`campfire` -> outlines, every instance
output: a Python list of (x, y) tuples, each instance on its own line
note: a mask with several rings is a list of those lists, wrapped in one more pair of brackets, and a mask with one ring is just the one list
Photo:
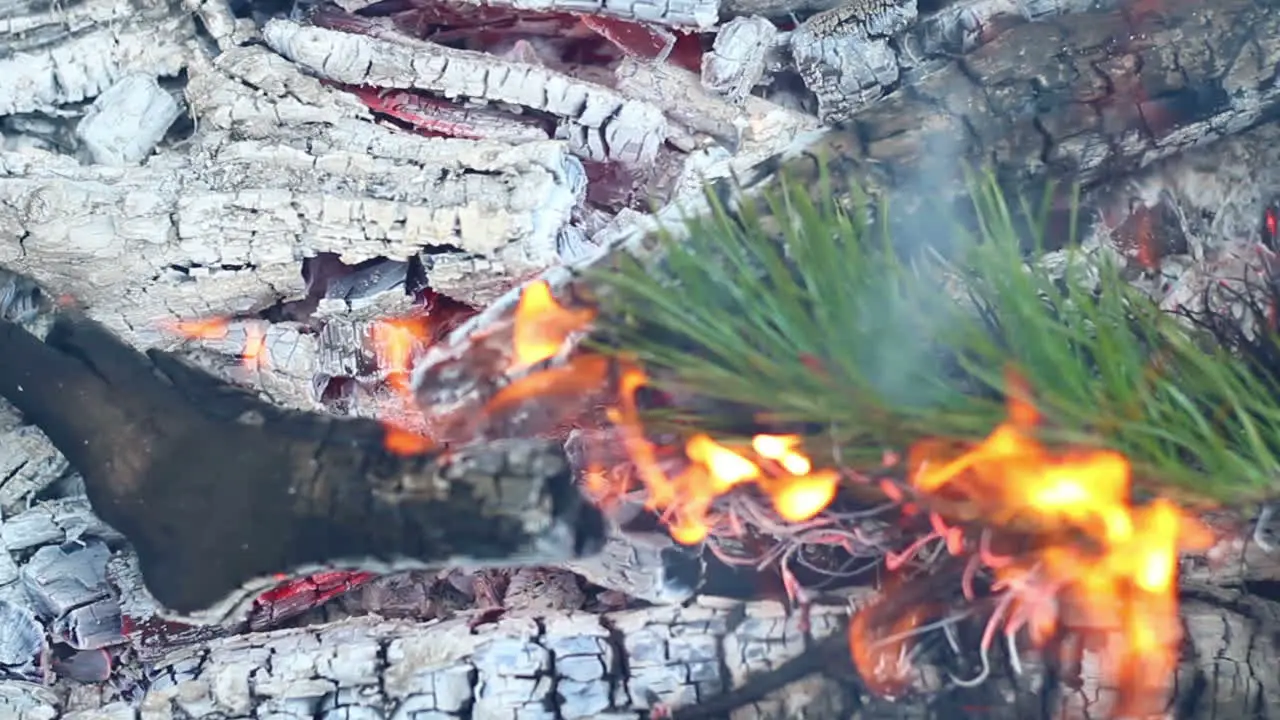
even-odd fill
[[(554, 415), (537, 406), (576, 398), (576, 409), (559, 413), (579, 424), (594, 416), (603, 422), (588, 444), (582, 486), (598, 506), (612, 511), (637, 498), (681, 545), (706, 547), (726, 565), (742, 562), (722, 548), (763, 534), (798, 535), (795, 546), (832, 544), (854, 557), (875, 546), (858, 525), (829, 512), (845, 483), (859, 487), (854, 495), (878, 497), (877, 516), (899, 514), (905, 527), (921, 527), (915, 538), (897, 551), (881, 545), (884, 569), (896, 577), (880, 599), (855, 614), (847, 630), (850, 656), (866, 686), (889, 697), (912, 688), (910, 640), (978, 616), (983, 628), (977, 644), (978, 670), (973, 678), (952, 677), (957, 686), (981, 685), (991, 674), (993, 646), (1002, 635), (1012, 667), (1020, 668), (1024, 648), (1060, 655), (1062, 664), (1078, 663), (1081, 647), (1094, 647), (1102, 660), (1099, 681), (1118, 692), (1113, 711), (1116, 717), (1156, 717), (1166, 707), (1183, 640), (1177, 590), (1180, 557), (1214, 546), (1213, 532), (1167, 497), (1137, 500), (1130, 461), (1122, 452), (1083, 445), (1049, 447), (1036, 437), (1043, 422), (1032, 389), (1015, 368), (1006, 373), (1007, 418), (978, 443), (928, 437), (899, 452), (886, 448), (878, 468), (869, 473), (847, 467), (816, 467), (798, 434), (754, 433), (744, 447), (733, 448), (694, 427), (681, 445), (655, 443), (645, 425), (638, 396), (652, 384), (639, 362), (575, 350), (599, 318), (593, 303), (565, 306), (541, 279), (523, 287), (508, 323), (468, 337), (468, 359), (484, 358), (495, 387), (479, 414), (488, 417), (531, 412), (540, 419)], [(415, 409), (414, 361), (426, 357), (432, 342), (429, 314), (376, 321), (370, 329), (381, 379), (402, 403), (385, 417), (387, 450), (407, 455), (429, 451), (433, 427), (494, 437), (512, 429), (500, 422), (455, 423)], [(942, 592), (918, 604), (902, 603), (893, 585), (929, 577), (941, 554), (961, 564), (956, 590), (966, 607), (938, 614), (951, 605)], [(792, 552), (768, 555), (757, 567), (779, 570), (789, 601), (804, 609), (813, 599), (791, 569)], [(763, 498), (778, 520), (757, 526), (735, 509)], [(205, 320), (177, 327), (195, 338), (226, 331), (220, 322)], [(374, 576), (356, 573), (338, 576), (343, 585), (308, 599), (317, 603)], [(258, 599), (269, 606), (294, 593), (283, 587)], [(604, 399), (604, 413), (588, 413), (583, 397)], [(243, 354), (246, 362), (260, 361), (251, 334)], [(824, 374), (821, 362), (809, 356), (801, 364)], [(535, 424), (542, 432), (562, 435), (562, 427)], [(423, 372), (417, 381), (430, 389), (431, 375)], [(622, 456), (623, 466), (596, 459)]]
[(0, 55), (0, 418), (0, 696), (21, 717), (439, 716), (444, 717), (958, 717), (1100, 719), (1270, 717), (1280, 693), (1265, 665), (1276, 653), (1272, 505), (1280, 448), (1276, 207), (1275, 56), (1280, 20), (1270, 0), (1107, 2), (821, 3), (721, 0), (669, 5), (343, 0), (287, 10), (254, 3), (160, 4), (105, 24), (100, 0), (79, 8), (21, 8)]

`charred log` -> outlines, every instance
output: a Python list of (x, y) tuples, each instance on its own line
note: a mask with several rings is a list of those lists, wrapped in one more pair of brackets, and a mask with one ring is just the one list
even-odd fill
[(16, 323), (0, 320), (0, 394), (43, 431), (84, 478), (90, 501), (103, 520), (126, 536), (138, 553), (148, 590), (173, 614), (217, 622), (233, 620), (248, 596), (275, 582), (271, 575), (330, 567), (358, 567), (377, 571), (461, 563), (551, 563), (598, 550), (604, 533), (600, 513), (581, 498), (560, 444), (547, 441), (516, 441), (450, 449), (411, 448), (394, 453), (394, 431), (372, 420), (341, 419), (284, 410), (213, 378), (165, 352), (139, 354), (105, 329), (70, 309), (56, 312), (44, 342)]
[(1245, 130), (1276, 115), (1280, 92), (1274, 81), (1280, 54), (1280, 16), (1271, 0), (1231, 0), (1208, 7), (1192, 0), (1163, 2), (1158, 13), (1132, 12), (1128, 9), (1064, 15), (1012, 27), (988, 42), (945, 62), (929, 61), (904, 76), (897, 91), (857, 113), (799, 154), (809, 160), (781, 158), (761, 166), (744, 184), (749, 188), (771, 182), (782, 165), (799, 182), (817, 183), (815, 160), (822, 153), (829, 158), (833, 178), (846, 178), (874, 188), (898, 188), (894, 203), (914, 207), (911, 196), (952, 200), (965, 196), (965, 185), (957, 169), (964, 164), (985, 164), (1010, 186), (1024, 188), (1052, 179), (1089, 184), (1127, 174), (1189, 147)]
[[(155, 673), (139, 702), (113, 704), (95, 712), (117, 711), (122, 718), (203, 717), (249, 717), (305, 711), (317, 717), (389, 716), (398, 710), (462, 717), (506, 719), (529, 715), (552, 718), (633, 718), (673, 709), (673, 717), (744, 720), (845, 717), (861, 720), (952, 720), (959, 717), (1035, 720), (1066, 717), (1099, 720), (1106, 717), (1106, 688), (1097, 688), (1093, 655), (1087, 652), (1083, 672), (1056, 683), (1044, 667), (1024, 661), (1024, 673), (1015, 680), (992, 680), (988, 686), (886, 700), (872, 697), (858, 680), (837, 671), (810, 672), (784, 687), (767, 684), (799, 663), (812, 669), (824, 649), (837, 668), (845, 637), (842, 606), (815, 607), (807, 631), (776, 602), (741, 603), (706, 597), (691, 607), (660, 607), (610, 613), (522, 612), (472, 629), (464, 618), (429, 624), (354, 617), (329, 624), (218, 639), (172, 650), (154, 663)], [(1189, 720), (1228, 720), (1272, 716), (1280, 705), (1280, 692), (1274, 672), (1276, 604), (1246, 604), (1212, 593), (1187, 602), (1182, 616), (1190, 632), (1170, 713)], [(36, 715), (35, 708), (62, 709), (56, 697), (34, 685), (9, 685), (12, 702)], [(938, 667), (919, 663), (919, 673), (938, 672)], [(251, 672), (253, 683), (234, 680)]]

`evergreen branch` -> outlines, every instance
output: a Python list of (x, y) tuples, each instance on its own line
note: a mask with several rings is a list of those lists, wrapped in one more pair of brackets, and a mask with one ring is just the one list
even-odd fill
[(1273, 370), (1280, 353), (1273, 333), (1266, 333), (1240, 354), (1242, 330), (1220, 316), (1187, 323), (1162, 312), (1109, 262), (1071, 262), (1062, 278), (1027, 260), (1023, 247), (1041, 248), (1043, 237), (1027, 237), (1025, 217), (1045, 219), (1049, 203), (1012, 209), (994, 179), (973, 180), (976, 228), (956, 227), (959, 250), (948, 261), (930, 253), (910, 252), (879, 231), (864, 197), (832, 199), (825, 176), (814, 190), (780, 177), (776, 188), (732, 211), (710, 193), (711, 214), (687, 220), (690, 232), (679, 243), (666, 235), (656, 267), (630, 258), (599, 274), (601, 313), (596, 347), (638, 360), (657, 385), (684, 399), (666, 418), (737, 444), (756, 432), (798, 427), (847, 465), (878, 463), (884, 449), (903, 450), (928, 437), (977, 442), (1005, 420), (1006, 371), (1013, 368), (1032, 390), (1047, 443), (1112, 448), (1131, 458), (1140, 487), (1189, 499), (1248, 504), (1272, 494), (1280, 467), (1280, 395)]

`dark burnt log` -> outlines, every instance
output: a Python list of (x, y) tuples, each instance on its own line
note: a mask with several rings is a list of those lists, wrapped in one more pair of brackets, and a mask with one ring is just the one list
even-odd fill
[[(986, 43), (949, 59), (928, 61), (904, 73), (896, 91), (860, 111), (793, 157), (780, 157), (756, 167), (743, 183), (749, 191), (774, 183), (781, 169), (800, 182), (817, 184), (816, 157), (826, 156), (839, 195), (847, 178), (876, 191), (898, 190), (891, 199), (906, 218), (925, 203), (963, 199), (966, 190), (960, 167), (989, 166), (1008, 187), (1026, 190), (1052, 180), (1089, 184), (1120, 177), (1187, 148), (1242, 131), (1275, 118), (1280, 101), (1275, 71), (1280, 60), (1280, 4), (1273, 0), (1226, 0), (1209, 4), (1193, 0), (1170, 0), (1147, 12), (1129, 2), (1112, 11), (1062, 15), (1012, 26)], [(941, 228), (914, 228), (916, 235), (936, 235)]]
[(38, 425), (83, 477), (96, 514), (128, 539), (138, 553), (147, 588), (171, 615), (206, 622), (237, 621), (254, 594), (278, 582), (275, 576), (333, 568), (361, 568), (378, 572), (445, 565), (551, 563), (598, 551), (604, 537), (600, 513), (580, 496), (560, 442), (523, 440), (401, 453), (390, 451), (389, 429), (372, 420), (342, 419), (281, 409), (220, 381), (166, 352), (138, 353), (104, 328), (70, 309), (54, 313), (43, 342), (21, 325), (0, 319), (0, 391), (31, 423)]

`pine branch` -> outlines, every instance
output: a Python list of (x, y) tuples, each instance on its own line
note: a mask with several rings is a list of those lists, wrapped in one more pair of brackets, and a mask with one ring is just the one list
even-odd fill
[[(710, 196), (712, 214), (688, 220), (690, 233), (678, 243), (668, 237), (656, 267), (630, 260), (599, 274), (601, 310), (597, 347), (639, 360), (656, 385), (682, 400), (655, 421), (663, 429), (711, 431), (730, 444), (744, 443), (752, 433), (787, 428), (810, 436), (809, 452), (819, 447), (854, 469), (879, 463), (885, 449), (902, 451), (929, 437), (977, 442), (1005, 420), (1006, 371), (1013, 369), (1030, 386), (1043, 421), (1044, 442), (1115, 449), (1130, 457), (1139, 487), (1189, 500), (1250, 503), (1272, 494), (1280, 461), (1280, 398), (1272, 370), (1279, 355), (1273, 332), (1257, 340), (1250, 353), (1231, 353), (1232, 326), (1185, 323), (1163, 312), (1122, 278), (1118, 268), (1107, 262), (1073, 262), (1061, 279), (1027, 260), (1023, 247), (1040, 248), (1043, 237), (1028, 237), (1024, 217), (1047, 218), (1048, 203), (1012, 205), (991, 178), (974, 180), (975, 226), (957, 228), (950, 259), (908, 248), (916, 238), (889, 238), (868, 219), (875, 214), (861, 198), (832, 199), (825, 176), (815, 189), (791, 183), (782, 175), (776, 188), (734, 210)], [(1271, 351), (1271, 365), (1257, 361)]]

